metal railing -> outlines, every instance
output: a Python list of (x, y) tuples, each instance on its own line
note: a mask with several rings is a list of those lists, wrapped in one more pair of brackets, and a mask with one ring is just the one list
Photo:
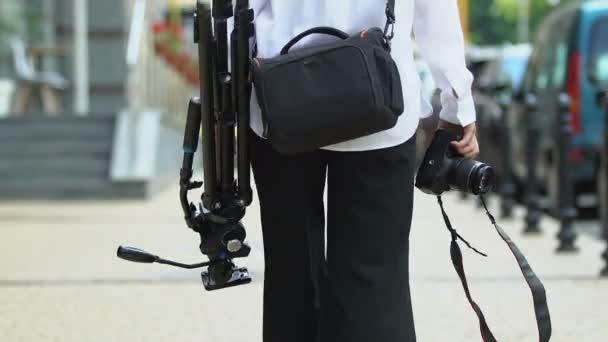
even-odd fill
[(143, 33), (144, 35), (146, 13), (147, 1), (145, 0), (137, 0), (134, 4), (131, 21), (128, 39), (126, 58), (126, 63), (129, 70), (135, 67), (138, 59)]
[(159, 56), (154, 52), (154, 40), (149, 28), (150, 24), (149, 17), (150, 7), (147, 0), (136, 0), (133, 6), (126, 55), (126, 61), (128, 73), (127, 79), (128, 105), (128, 113), (136, 113), (148, 110), (160, 111), (163, 116), (163, 122), (171, 126), (184, 127), (188, 101), (196, 89)]

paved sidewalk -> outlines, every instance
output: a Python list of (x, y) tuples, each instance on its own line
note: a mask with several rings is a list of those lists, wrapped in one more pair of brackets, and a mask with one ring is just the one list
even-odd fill
[[(205, 292), (200, 284), (198, 271), (184, 271), (160, 265), (138, 265), (121, 261), (114, 256), (118, 244), (138, 246), (168, 258), (189, 262), (200, 261), (197, 236), (184, 227), (177, 200), (177, 191), (171, 190), (147, 202), (31, 202), (0, 203), (0, 341), (114, 342), (261, 341), (261, 305), (263, 262), (257, 203), (250, 208), (245, 221), (253, 251), (250, 257), (239, 263), (249, 268), (255, 279), (252, 285), (210, 293)], [(543, 220), (544, 235), (530, 238), (520, 235), (523, 211), (518, 210), (516, 220), (502, 223), (528, 257), (535, 270), (545, 281), (553, 317), (554, 341), (608, 341), (608, 282), (596, 278), (601, 265), (600, 254), (605, 245), (585, 235), (579, 238), (580, 254), (570, 256), (555, 256), (557, 224), (549, 219)], [(417, 192), (412, 238), (412, 285), (418, 338), (420, 342), (449, 341), (480, 341), (476, 319), (465, 298), (449, 259), (449, 238), (434, 199)], [(472, 201), (462, 201), (456, 196), (447, 196), (446, 205), (454, 224), (467, 239), (491, 257), (484, 259), (463, 248), (465, 263), (475, 298), (483, 309), (499, 341), (537, 341), (530, 294), (514, 260), (482, 212), (476, 209)]]

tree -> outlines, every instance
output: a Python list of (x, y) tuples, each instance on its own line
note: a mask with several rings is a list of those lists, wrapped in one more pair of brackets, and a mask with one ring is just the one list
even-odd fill
[(511, 41), (515, 30), (515, 25), (513, 20), (503, 17), (496, 11), (492, 10), (494, 4), (494, 0), (470, 0), (471, 2), (469, 6), (470, 10), (470, 31), (471, 42), (481, 45), (489, 45), (500, 44), (506, 41)]

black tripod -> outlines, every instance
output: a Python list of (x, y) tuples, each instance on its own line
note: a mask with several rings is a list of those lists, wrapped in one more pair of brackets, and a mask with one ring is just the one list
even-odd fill
[[(231, 0), (213, 0), (213, 9), (198, 0), (195, 15), (195, 41), (198, 45), (201, 87), (200, 96), (191, 99), (189, 104), (183, 146), (184, 154), (180, 177), (180, 200), (187, 225), (201, 236), (200, 251), (209, 257), (209, 262), (192, 265), (186, 265), (166, 260), (138, 249), (119, 246), (118, 256), (129, 261), (150, 263), (157, 262), (184, 268), (209, 267), (201, 275), (206, 290), (212, 290), (249, 283), (251, 279), (246, 268), (237, 268), (232, 259), (249, 256), (250, 248), (245, 242), (246, 232), (241, 220), (252, 201), (252, 191), (250, 185), (250, 160), (248, 150), (248, 137), (250, 110), (251, 82), (249, 77), (250, 55), (250, 39), (253, 34), (253, 10), (249, 9), (249, 0), (238, 0), (234, 9)], [(194, 156), (198, 146), (201, 129), (204, 176), (204, 183), (192, 181)], [(201, 203), (198, 207), (188, 200), (189, 191), (205, 185)], [(234, 15), (234, 28), (229, 37), (227, 22)], [(237, 167), (237, 178), (235, 178), (235, 150), (238, 156)]]

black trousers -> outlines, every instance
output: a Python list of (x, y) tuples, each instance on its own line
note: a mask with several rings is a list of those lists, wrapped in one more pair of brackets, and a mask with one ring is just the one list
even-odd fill
[[(409, 239), (413, 202), (413, 180), (415, 156), (415, 138), (393, 148), (360, 152), (317, 151), (295, 156), (285, 156), (278, 153), (264, 140), (251, 133), (252, 165), (260, 203), (265, 255), (263, 342), (415, 342), (415, 334), (409, 285), (408, 264)], [(324, 195), (326, 176), (328, 185), (327, 210), (327, 225), (325, 224)], [(325, 241), (325, 225), (327, 229), (327, 241)]]

